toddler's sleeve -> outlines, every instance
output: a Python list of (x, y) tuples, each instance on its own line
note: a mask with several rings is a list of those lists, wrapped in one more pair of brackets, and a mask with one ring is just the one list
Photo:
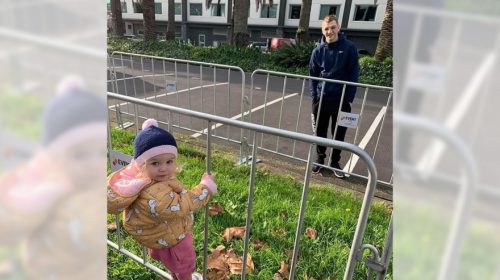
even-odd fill
[(107, 195), (107, 209), (108, 213), (113, 214), (117, 214), (124, 210), (127, 207), (132, 204), (139, 195), (144, 186), (145, 186), (151, 182), (149, 179), (139, 178), (134, 178), (127, 176), (126, 169), (122, 169), (108, 176)]

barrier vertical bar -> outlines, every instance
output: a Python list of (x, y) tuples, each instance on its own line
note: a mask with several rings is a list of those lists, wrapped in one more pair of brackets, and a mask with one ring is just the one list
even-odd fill
[[(346, 84), (343, 84), (343, 86), (341, 98), (339, 106), (337, 113), (337, 117), (335, 120), (335, 128), (333, 132), (332, 133), (332, 138), (334, 141), (336, 136), (338, 125), (339, 115), (342, 109), (344, 99), (346, 88), (347, 87)], [(331, 164), (331, 158), (332, 160), (331, 156), (329, 161), (328, 162), (330, 166)], [(332, 121), (334, 121), (333, 119)]]
[[(356, 145), (357, 138), (359, 134), (360, 124), (361, 126), (363, 116), (364, 106), (365, 108), (366, 99), (368, 91), (368, 87), (366, 87), (365, 90), (363, 99), (361, 107), (360, 114), (358, 122), (358, 126), (356, 128), (353, 144)], [(350, 157), (348, 161), (349, 163), (347, 169), (349, 172), (352, 164), (352, 161), (353, 155), (351, 152)]]
[[(188, 96), (188, 102), (189, 110), (192, 110), (191, 105), (191, 96), (190, 79), (190, 72), (189, 63), (187, 63), (187, 78)], [(192, 129), (192, 117), (190, 117), (190, 126)]]
[(303, 189), (300, 206), (298, 222), (295, 237), (293, 253), (291, 263), (290, 275), (289, 279), (294, 279), (297, 259), (298, 255), (300, 240), (302, 233), (302, 229), (305, 210), (307, 199), (309, 182), (310, 180), (312, 169), (312, 162), (313, 148), (317, 145), (313, 144), (310, 144), (306, 169)]
[(251, 214), (253, 206), (254, 188), (255, 181), (256, 165), (256, 155), (258, 147), (257, 146), (257, 138), (256, 133), (254, 131), (252, 143), (253, 141), (252, 155), (251, 172), (249, 184), (249, 191), (247, 203), (247, 210), (245, 230), (244, 248), (243, 257), (242, 280), (246, 278), (247, 257), (248, 253), (249, 241), (250, 230), (251, 218)]
[[(203, 279), (207, 279), (207, 268), (208, 246), (208, 213), (209, 205), (208, 202), (205, 206), (204, 221), (204, 243), (203, 252), (204, 256), (203, 261)], [(211, 174), (212, 163), (211, 148), (211, 123), (210, 119), (207, 123), (207, 146), (206, 169), (207, 174)]]
[[(213, 69), (213, 85), (214, 83), (213, 90), (213, 114), (216, 115), (217, 115), (216, 112), (216, 66), (214, 66)], [(214, 136), (216, 136), (216, 131), (214, 131)]]
[(387, 113), (388, 108), (392, 95), (392, 91), (390, 91), (387, 103), (386, 104), (386, 112), (385, 112), (380, 125), (380, 129), (378, 134), (376, 143), (375, 148), (373, 155), (373, 159), (375, 159), (375, 157), (379, 142), (381, 135), (381, 134)]
[[(156, 83), (156, 73), (155, 69), (154, 62), (153, 58), (151, 58), (151, 62), (153, 75), (153, 89), (155, 102), (158, 102), (157, 96)], [(156, 119), (159, 120), (159, 111), (157, 108), (156, 113)], [(168, 97), (166, 96), (165, 96), (166, 98)]]
[[(284, 103), (285, 102), (284, 98), (285, 96), (287, 81), (287, 77), (289, 76), (285, 76), (284, 81), (282, 95), (282, 99), (280, 109), (280, 113), (278, 125), (278, 128), (281, 129), (282, 116)], [(279, 137), (280, 139), (279, 135), (277, 138), (276, 145), (276, 152), (278, 151), (279, 147)]]
[[(230, 99), (231, 95), (230, 94), (230, 80), (231, 72), (229, 68), (228, 72), (227, 95), (228, 99), (227, 97), (228, 102), (227, 111), (228, 115), (226, 116), (229, 117), (231, 116), (230, 108), (231, 106)], [(227, 140), (229, 140), (230, 130), (230, 126), (226, 126), (226, 132)], [(240, 159), (241, 157), (241, 150), (240, 152)]]
[[(134, 118), (135, 125), (135, 129), (136, 135), (139, 131), (139, 125), (137, 107), (138, 107), (136, 103), (133, 104), (135, 119)], [(136, 77), (133, 77), (132, 82), (133, 80), (134, 93), (134, 97), (137, 98), (136, 84), (135, 79), (136, 81)], [(134, 72), (134, 64), (132, 56), (130, 56), (130, 61), (131, 65), (132, 73)]]
[(385, 247), (384, 247), (380, 261), (385, 267), (384, 271), (382, 272), (377, 273), (377, 280), (384, 280), (386, 274), (388, 269), (390, 260), (389, 257), (391, 256), (392, 252), (393, 232), (393, 213), (391, 213), (391, 219), (390, 217), (389, 227), (386, 238), (385, 243)]
[(203, 112), (204, 106), (205, 108), (204, 104), (204, 100), (203, 85), (203, 65), (200, 64), (200, 82), (201, 98), (201, 107), (200, 112)]
[[(304, 78), (303, 80), (302, 87), (299, 102), (299, 106), (298, 110), (297, 119), (295, 130), (295, 132), (298, 132), (298, 129), (300, 117), (302, 104), (306, 80)], [(295, 157), (296, 142), (298, 141), (294, 140), (293, 142), (292, 157)]]
[[(266, 80), (265, 94), (264, 99), (264, 104), (268, 103), (267, 102), (268, 93), (269, 83), (269, 77), (270, 77), (269, 73), (267, 73)], [(267, 106), (264, 106), (263, 111), (263, 118), (262, 125), (265, 125), (265, 121), (266, 113)], [(260, 146), (263, 147), (263, 140), (264, 134), (261, 134), (261, 137)]]

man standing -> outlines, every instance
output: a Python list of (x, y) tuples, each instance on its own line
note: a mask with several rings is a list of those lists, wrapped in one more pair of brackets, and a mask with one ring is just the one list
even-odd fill
[[(343, 33), (339, 33), (340, 27), (336, 16), (330, 15), (325, 17), (322, 23), (322, 32), (324, 39), (318, 47), (313, 50), (309, 65), (309, 72), (310, 76), (353, 82), (357, 82), (359, 74), (359, 66), (357, 49), (353, 42), (346, 39)], [(335, 83), (329, 82), (325, 83), (317, 80), (310, 80), (310, 92), (312, 99), (312, 126), (316, 136), (326, 138), (328, 131), (328, 123), (332, 120), (331, 130), (332, 136), (335, 132), (338, 112), (340, 105), (343, 112), (351, 112), (351, 104), (354, 99), (356, 91), (356, 86), (346, 86), (342, 104), (341, 103), (344, 84)], [(333, 149), (331, 153), (330, 166), (334, 168), (334, 175), (339, 178), (344, 178), (345, 176), (339, 164), (341, 151), (337, 149)], [(317, 161), (313, 168), (313, 173), (318, 173), (321, 169), (321, 165), (325, 165), (326, 151), (326, 147), (317, 145)], [(347, 128), (342, 126), (337, 126), (335, 139), (340, 141), (344, 140)], [(323, 98), (320, 97), (323, 89)]]

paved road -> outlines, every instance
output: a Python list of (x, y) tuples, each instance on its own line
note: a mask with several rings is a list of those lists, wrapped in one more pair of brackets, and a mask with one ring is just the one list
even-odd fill
[[(115, 60), (115, 70), (118, 81), (117, 85), (108, 84), (108, 90), (140, 98), (147, 98), (154, 101), (235, 119), (241, 119), (242, 74), (238, 71), (203, 66), (200, 73), (200, 65), (167, 62), (156, 60), (135, 58), (131, 64), (130, 57), (123, 57)], [(251, 90), (251, 73), (247, 73), (245, 81), (245, 90), (250, 97), (248, 110), (252, 113), (245, 117), (247, 121), (288, 130), (312, 134), (311, 121), (311, 101), (307, 94), (307, 82), (297, 79), (272, 76), (258, 75), (254, 77), (253, 89)], [(378, 169), (379, 180), (389, 182), (392, 175), (392, 103), (385, 109), (388, 96), (387, 92), (376, 90), (370, 90), (367, 95), (364, 111), (357, 136), (354, 129), (347, 129), (346, 142), (353, 143), (356, 137), (356, 143), (373, 156)], [(307, 160), (308, 144), (307, 144), (267, 135), (260, 138), (260, 146), (265, 149)], [(207, 122), (196, 119), (174, 115), (172, 124), (193, 129), (190, 133), (194, 136), (200, 136), (199, 132), (207, 128)], [(350, 153), (342, 152), (341, 166), (351, 167), (353, 173), (366, 175), (366, 169), (363, 163), (350, 158)], [(212, 130), (217, 136), (240, 140), (241, 129), (218, 126)], [(139, 114), (143, 116), (155, 117), (165, 121), (168, 117), (167, 113), (139, 106)], [(353, 103), (353, 112), (360, 113), (365, 90), (360, 88)], [(128, 104), (119, 108), (123, 111), (134, 113), (134, 106)], [(172, 88), (166, 89), (167, 82), (171, 85), (175, 82), (177, 93)], [(381, 125), (383, 130), (378, 138)], [(382, 125), (384, 109), (385, 119)]]

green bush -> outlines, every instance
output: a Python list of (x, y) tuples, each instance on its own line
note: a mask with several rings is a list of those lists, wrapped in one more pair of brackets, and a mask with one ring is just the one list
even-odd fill
[(286, 45), (279, 49), (271, 52), (271, 58), (272, 62), (286, 69), (291, 68), (298, 68), (302, 67), (307, 68), (308, 66), (312, 51), (315, 46), (313, 42), (310, 43), (297, 45), (288, 46)]
[(393, 62), (391, 57), (386, 58), (383, 62), (377, 62), (374, 57), (365, 56), (365, 57), (360, 58), (359, 62), (360, 64), (360, 73), (359, 82), (367, 84), (378, 85), (392, 87), (392, 75), (393, 73), (392, 68)]

